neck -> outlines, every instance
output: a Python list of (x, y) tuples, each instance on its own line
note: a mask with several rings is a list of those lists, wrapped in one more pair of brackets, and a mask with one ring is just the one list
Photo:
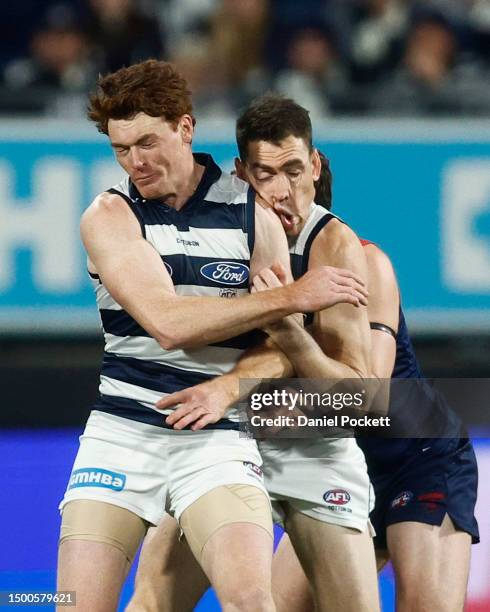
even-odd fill
[(165, 203), (179, 211), (194, 193), (196, 190), (203, 175), (205, 168), (196, 162), (192, 156), (190, 163), (189, 171), (184, 173), (185, 178), (175, 185), (176, 189), (174, 194), (171, 194), (165, 198)]

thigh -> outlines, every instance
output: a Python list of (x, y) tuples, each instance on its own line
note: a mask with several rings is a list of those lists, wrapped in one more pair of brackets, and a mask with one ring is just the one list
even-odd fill
[(273, 540), (270, 534), (262, 528), (254, 524), (241, 522), (229, 524), (221, 527), (210, 537), (204, 548), (201, 560), (201, 564), (211, 583), (224, 610), (246, 610), (252, 612), (259, 612), (263, 610), (274, 610), (271, 592), (271, 571), (273, 544)]
[(192, 612), (205, 591), (209, 585), (209, 581), (191, 552), (184, 537), (180, 537), (180, 528), (176, 520), (166, 514), (157, 527), (151, 527), (145, 538), (141, 552), (135, 582), (135, 591), (127, 610), (152, 610), (162, 612)]
[(266, 493), (259, 487), (238, 484), (218, 487), (203, 495), (183, 512), (180, 523), (192, 551), (215, 589), (223, 609), (254, 610), (269, 610), (272, 604), (271, 587), (271, 569), (273, 540), (270, 504)]
[(68, 503), (63, 510), (58, 560), (58, 590), (76, 590), (77, 609), (98, 612), (109, 612), (116, 610), (122, 585), (135, 554), (146, 531), (147, 525), (141, 518), (125, 509), (110, 504), (89, 500), (79, 500)]
[(284, 533), (278, 546), (274, 554), (272, 565), (272, 592), (274, 601), (278, 612), (313, 612), (314, 608), (313, 597), (310, 584), (300, 563), (288, 535)]
[(394, 568), (397, 587), (397, 609), (403, 612), (407, 610), (449, 612), (459, 612), (463, 610), (468, 578), (471, 546), (471, 536), (467, 533), (456, 529), (451, 519), (446, 515), (440, 526), (408, 521), (390, 525), (387, 529), (388, 548)]
[[(76, 605), (74, 609), (83, 612), (87, 610), (94, 612), (116, 612), (122, 587), (130, 565), (125, 555), (120, 550), (109, 544), (95, 541), (79, 540), (67, 540), (59, 546), (58, 557), (57, 591), (76, 591)], [(65, 610), (62, 606), (59, 610)]]
[(312, 584), (316, 606), (319, 611), (338, 610), (357, 612), (361, 610), (366, 611), (379, 611), (379, 601), (374, 548), (370, 531), (366, 529), (362, 531), (320, 521), (293, 510), (287, 513), (286, 528), (306, 575)]

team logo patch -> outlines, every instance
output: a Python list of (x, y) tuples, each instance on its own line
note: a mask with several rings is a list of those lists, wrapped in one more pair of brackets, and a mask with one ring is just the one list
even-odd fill
[(263, 477), (263, 473), (261, 468), (252, 462), (245, 461), (244, 460), (243, 465), (250, 470), (257, 476), (261, 478)]
[(346, 504), (350, 501), (351, 497), (349, 493), (345, 490), (341, 489), (334, 489), (326, 492), (323, 496), (324, 501), (328, 504), (332, 504), (336, 506), (342, 506)]
[(413, 493), (410, 491), (405, 491), (400, 493), (392, 500), (391, 504), (391, 508), (393, 509), (403, 507), (407, 505), (411, 500), (413, 497)]
[(68, 490), (83, 487), (101, 487), (116, 491), (120, 491), (124, 488), (126, 481), (126, 475), (99, 468), (84, 468), (82, 469), (74, 470), (71, 475), (68, 487)]
[(166, 262), (164, 260), (163, 264), (164, 263), (166, 269), (170, 276), (171, 278), (173, 275), (173, 270), (171, 266)]
[(239, 285), (247, 281), (249, 277), (249, 269), (246, 265), (234, 262), (212, 262), (201, 267), (200, 272), (206, 279), (225, 285)]
[(219, 295), (220, 297), (229, 298), (233, 298), (237, 296), (237, 290), (235, 289), (225, 288), (221, 288), (219, 291)]

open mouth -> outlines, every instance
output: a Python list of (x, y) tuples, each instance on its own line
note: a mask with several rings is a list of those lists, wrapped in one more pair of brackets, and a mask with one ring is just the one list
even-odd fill
[(299, 218), (295, 215), (290, 214), (286, 213), (280, 213), (279, 217), (280, 217), (281, 222), (286, 232), (289, 231), (294, 228), (294, 227), (298, 222)]

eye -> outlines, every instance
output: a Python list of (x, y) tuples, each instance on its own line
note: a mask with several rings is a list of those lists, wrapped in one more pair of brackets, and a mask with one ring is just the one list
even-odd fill
[(272, 178), (272, 175), (269, 173), (264, 172), (260, 172), (255, 175), (255, 180), (262, 183)]

